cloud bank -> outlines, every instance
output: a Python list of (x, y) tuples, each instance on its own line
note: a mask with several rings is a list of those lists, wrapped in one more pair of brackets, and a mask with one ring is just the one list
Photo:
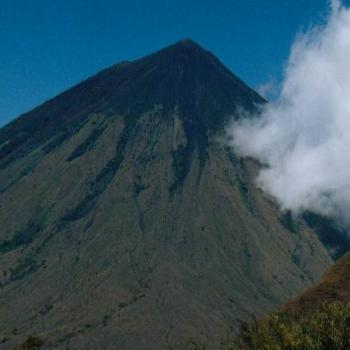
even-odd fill
[(285, 76), (279, 97), (273, 102), (263, 107), (259, 117), (253, 116), (234, 123), (229, 132), (234, 150), (243, 156), (249, 156), (257, 159), (264, 165), (257, 180), (259, 186), (277, 199), (283, 209), (287, 209), (297, 213), (307, 210), (339, 219), (350, 226), (350, 9), (342, 5), (340, 1), (332, 0), (330, 15), (322, 25), (314, 27), (297, 37), (291, 49), (291, 53), (285, 69)]

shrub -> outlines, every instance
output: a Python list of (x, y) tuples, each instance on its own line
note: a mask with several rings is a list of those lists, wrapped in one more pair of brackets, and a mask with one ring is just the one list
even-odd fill
[(29, 336), (26, 340), (25, 342), (20, 345), (16, 346), (13, 350), (35, 350), (40, 349), (40, 348), (43, 344), (43, 340), (40, 338), (36, 336)]
[(251, 324), (242, 324), (239, 336), (235, 339), (224, 342), (223, 347), (224, 350), (343, 350), (350, 349), (350, 304), (332, 303), (324, 304), (311, 313), (305, 313), (281, 312), (272, 314), (262, 321), (256, 321)]

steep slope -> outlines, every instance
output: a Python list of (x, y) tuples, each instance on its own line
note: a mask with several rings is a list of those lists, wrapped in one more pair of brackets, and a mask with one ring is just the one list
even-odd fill
[(102, 72), (24, 115), (0, 130), (0, 337), (0, 349), (9, 349), (30, 334), (37, 334), (45, 340), (45, 348), (66, 349), (181, 349), (192, 339), (208, 343), (209, 348), (215, 346), (225, 331), (253, 315), (261, 315), (317, 281), (333, 260), (329, 252), (312, 229), (302, 223), (294, 230), (274, 203), (253, 185), (258, 166), (253, 161), (239, 159), (220, 142), (225, 122), (231, 117), (239, 118), (239, 109), (253, 110), (257, 104), (266, 102), (230, 72), (211, 54), (191, 41), (185, 40), (137, 61), (118, 64)]
[(303, 292), (297, 297), (288, 302), (284, 307), (284, 309), (296, 312), (311, 312), (326, 303), (340, 302), (346, 304), (350, 303), (350, 252), (345, 255), (339, 261), (326, 272), (319, 283)]

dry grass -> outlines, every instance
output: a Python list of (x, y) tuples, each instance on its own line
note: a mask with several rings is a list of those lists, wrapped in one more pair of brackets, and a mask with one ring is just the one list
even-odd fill
[(272, 314), (263, 321), (255, 322), (251, 324), (244, 324), (238, 337), (232, 340), (228, 340), (223, 347), (224, 350), (331, 350), (345, 350), (350, 348), (350, 304), (345, 304), (338, 302), (321, 304), (310, 313), (302, 313), (282, 312)]
[(319, 307), (323, 302), (335, 302), (350, 303), (350, 253), (348, 253), (343, 257), (332, 267), (326, 272), (319, 284), (307, 290), (299, 296), (288, 303), (281, 309), (288, 310), (296, 312), (311, 312)]

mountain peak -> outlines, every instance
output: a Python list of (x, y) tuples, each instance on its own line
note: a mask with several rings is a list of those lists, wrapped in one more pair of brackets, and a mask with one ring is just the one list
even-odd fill
[(210, 52), (205, 49), (197, 43), (191, 39), (186, 38), (172, 44), (168, 46), (161, 50), (159, 51), (169, 51), (184, 50), (188, 52), (201, 52), (206, 54), (210, 54)]
[(218, 127), (223, 125), (227, 117), (236, 114), (238, 108), (253, 110), (257, 104), (265, 102), (261, 97), (228, 69), (211, 53), (190, 39), (184, 39), (156, 52), (125, 65), (117, 65), (112, 69), (105, 70), (100, 77), (106, 83), (105, 87), (109, 92), (114, 102), (122, 99), (126, 106), (121, 109), (130, 111), (130, 106), (133, 106), (133, 112), (138, 113), (150, 109), (155, 105), (161, 105), (168, 110), (177, 107), (181, 113), (192, 119), (200, 119), (205, 124), (205, 128)]
[(154, 110), (154, 106), (162, 106), (165, 119), (176, 107), (183, 122), (187, 138), (196, 142), (197, 138), (205, 139), (207, 134), (222, 129), (226, 121), (233, 116), (238, 116), (238, 109), (254, 110), (257, 104), (264, 103), (264, 99), (251, 89), (220, 62), (213, 54), (206, 50), (190, 39), (185, 39), (149, 55), (131, 62), (122, 62), (104, 70), (99, 73), (22, 116), (0, 130), (0, 144), (5, 144), (11, 137), (12, 143), (0, 150), (0, 155), (15, 151), (13, 144), (24, 144), (28, 142), (35, 144), (45, 142), (48, 136), (58, 132), (67, 133), (67, 130), (74, 130), (83, 123), (93, 114), (123, 115), (129, 117), (137, 118), (148, 111)]
[(166, 57), (172, 60), (167, 63), (170, 65), (182, 63), (185, 64), (192, 64), (195, 62), (192, 60), (205, 61), (218, 61), (216, 57), (209, 51), (208, 51), (191, 39), (183, 39), (168, 46), (152, 54), (141, 59), (142, 60), (146, 59), (149, 57), (160, 60)]
[(196, 43), (196, 42), (189, 38), (183, 38), (185, 39), (180, 40), (174, 44), (173, 45), (177, 46), (181, 46), (191, 48), (201, 48), (199, 44)]

